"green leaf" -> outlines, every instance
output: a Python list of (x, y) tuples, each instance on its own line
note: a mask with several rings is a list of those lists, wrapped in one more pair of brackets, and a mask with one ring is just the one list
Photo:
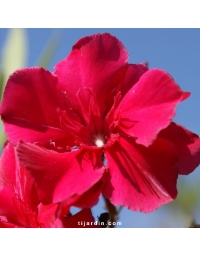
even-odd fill
[(26, 66), (27, 54), (27, 47), (28, 43), (27, 42), (27, 38), (25, 29), (19, 28), (15, 28), (17, 29), (9, 29), (5, 44), (3, 48), (2, 55), (1, 64), (0, 62), (1, 68), (1, 73), (3, 78), (3, 82), (1, 82), (1, 89), (0, 87), (1, 95), (0, 95), (2, 98), (2, 93), (4, 89), (7, 80), (10, 75), (16, 70), (22, 68)]
[(4, 134), (4, 129), (2, 121), (0, 119), (0, 152), (2, 150), (3, 146), (7, 139), (5, 133)]
[(5, 80), (4, 75), (2, 71), (0, 71), (0, 98), (1, 98), (3, 93), (4, 85), (5, 81), (4, 83)]

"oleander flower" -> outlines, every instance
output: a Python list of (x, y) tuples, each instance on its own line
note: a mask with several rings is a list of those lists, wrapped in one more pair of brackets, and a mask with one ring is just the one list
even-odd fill
[(172, 122), (177, 104), (186, 99), (191, 94), (182, 91), (169, 74), (162, 70), (156, 69), (148, 70), (147, 64), (129, 64), (127, 51), (121, 42), (115, 37), (106, 33), (81, 38), (74, 46), (68, 57), (57, 64), (54, 74), (42, 68), (27, 68), (18, 70), (10, 76), (6, 86), (0, 111), (8, 140), (16, 146), (19, 158), (36, 182), (39, 198), (44, 203), (56, 203), (66, 200), (74, 195), (80, 196), (97, 184), (103, 181), (102, 194), (115, 205), (122, 205), (135, 211), (149, 212), (174, 199), (177, 195), (176, 185), (178, 174), (187, 174), (191, 172), (200, 164), (200, 141), (198, 136), (182, 127)]

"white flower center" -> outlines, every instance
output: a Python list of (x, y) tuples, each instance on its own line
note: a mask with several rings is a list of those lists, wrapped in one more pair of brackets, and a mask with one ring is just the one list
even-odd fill
[(104, 141), (101, 139), (99, 138), (95, 140), (95, 145), (98, 147), (103, 147), (104, 145)]

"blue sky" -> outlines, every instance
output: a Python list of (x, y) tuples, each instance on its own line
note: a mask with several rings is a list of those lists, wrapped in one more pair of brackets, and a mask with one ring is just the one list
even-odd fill
[[(28, 52), (29, 53), (27, 66), (36, 66), (39, 57), (50, 37), (54, 32), (56, 36), (61, 36), (61, 41), (53, 58), (49, 66), (49, 70), (53, 72), (53, 68), (57, 62), (65, 58), (69, 53), (73, 45), (79, 38), (96, 33), (108, 32), (114, 35), (122, 41), (129, 53), (129, 63), (137, 63), (147, 61), (150, 68), (160, 68), (170, 73), (183, 90), (191, 92), (190, 98), (180, 104), (177, 109), (177, 113), (174, 120), (187, 128), (200, 135), (200, 116), (199, 112), (200, 108), (200, 29), (26, 29), (29, 47)], [(178, 218), (173, 216), (163, 206), (160, 209), (150, 214), (137, 213), (124, 209), (122, 211), (120, 217), (123, 227), (158, 227), (163, 226), (176, 227), (183, 226), (184, 222), (179, 222)], [(195, 181), (200, 181), (200, 168), (198, 168), (189, 176), (181, 178), (189, 184)], [(100, 204), (93, 209), (94, 217), (98, 216), (104, 211), (102, 199)], [(7, 29), (0, 29), (0, 51), (6, 39)], [(200, 215), (195, 218), (200, 221)]]

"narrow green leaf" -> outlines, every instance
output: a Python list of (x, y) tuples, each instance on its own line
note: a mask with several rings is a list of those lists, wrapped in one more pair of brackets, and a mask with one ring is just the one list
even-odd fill
[(3, 90), (5, 85), (4, 84), (5, 79), (4, 76), (3, 71), (0, 71), (0, 100), (2, 98)]
[(5, 44), (3, 48), (2, 55), (1, 64), (0, 62), (1, 68), (1, 73), (3, 73), (3, 89), (1, 86), (1, 92), (2, 92), (5, 86), (5, 84), (10, 74), (11, 74), (16, 70), (26, 66), (27, 56), (27, 47), (28, 43), (27, 42), (27, 38), (25, 29), (19, 28), (15, 28), (17, 29), (9, 29)]
[(4, 129), (2, 121), (0, 119), (0, 153), (2, 149), (4, 144), (5, 143), (7, 139), (5, 133), (4, 134)]

